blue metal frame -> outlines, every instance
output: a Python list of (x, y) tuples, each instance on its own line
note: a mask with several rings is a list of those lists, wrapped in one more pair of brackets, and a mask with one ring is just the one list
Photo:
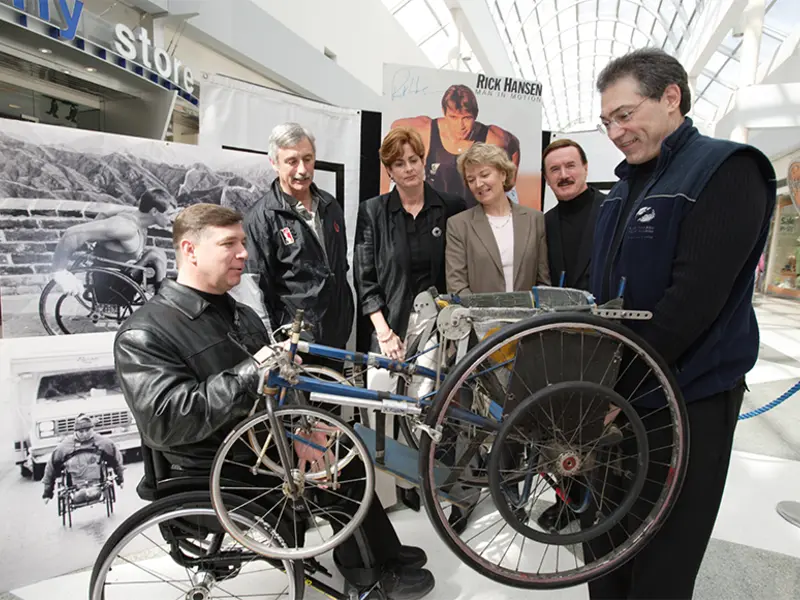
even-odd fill
[[(389, 400), (424, 407), (430, 407), (430, 401), (387, 392), (371, 390), (335, 382), (322, 381), (313, 377), (299, 376), (297, 383), (292, 383), (280, 376), (276, 369), (268, 374), (266, 385), (281, 389), (292, 389), (312, 393), (316, 393), (372, 401), (377, 404), (385, 400)], [(290, 342), (288, 353), (292, 361), (298, 349), (310, 355), (323, 357), (343, 362), (348, 361), (363, 365), (368, 365), (388, 370), (393, 373), (412, 374), (435, 379), (437, 375), (435, 371), (404, 361), (392, 360), (377, 354), (353, 352), (322, 345), (302, 342), (295, 344)], [(458, 407), (449, 407), (447, 413), (450, 417), (490, 430), (499, 430), (502, 407), (493, 403), (490, 412), (498, 421), (490, 420)], [(440, 379), (444, 379), (445, 374), (439, 374)]]

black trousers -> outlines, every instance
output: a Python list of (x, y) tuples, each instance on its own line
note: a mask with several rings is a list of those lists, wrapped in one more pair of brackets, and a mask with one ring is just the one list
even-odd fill
[[(641, 552), (625, 564), (609, 574), (589, 583), (590, 599), (595, 600), (623, 600), (683, 600), (692, 598), (696, 579), (715, 524), (725, 485), (732, 450), (734, 434), (743, 399), (745, 386), (743, 382), (734, 389), (686, 404), (690, 438), (688, 466), (682, 489), (666, 521)], [(672, 432), (668, 410), (639, 410), (647, 431), (651, 451), (647, 477), (655, 481), (664, 482), (668, 469), (662, 464), (668, 460)], [(619, 526), (584, 545), (584, 557), (587, 562), (604, 555), (628, 537)], [(631, 512), (642, 516), (648, 514), (662, 485), (646, 484)], [(628, 514), (622, 524), (631, 535), (642, 522)], [(592, 507), (581, 516), (584, 528), (594, 512)]]

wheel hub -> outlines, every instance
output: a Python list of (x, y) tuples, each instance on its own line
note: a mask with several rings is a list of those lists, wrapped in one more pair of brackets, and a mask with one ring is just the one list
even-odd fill
[(581, 457), (575, 452), (568, 451), (559, 455), (557, 462), (557, 471), (563, 476), (573, 476), (580, 470), (582, 463)]
[(211, 597), (211, 589), (216, 581), (213, 573), (203, 571), (191, 575), (192, 588), (186, 593), (185, 600), (209, 600)]
[(293, 469), (290, 476), (294, 485), (294, 491), (292, 491), (292, 487), (289, 482), (284, 482), (282, 488), (283, 492), (286, 497), (296, 501), (303, 496), (304, 492), (305, 477), (302, 472), (296, 469)]

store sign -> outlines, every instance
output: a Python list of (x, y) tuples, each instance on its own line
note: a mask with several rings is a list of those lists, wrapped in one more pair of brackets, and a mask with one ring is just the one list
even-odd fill
[[(140, 28), (137, 37), (131, 29), (123, 24), (117, 24), (115, 28), (115, 36), (114, 47), (117, 53), (126, 59), (138, 62), (148, 69), (153, 69), (163, 78), (171, 81), (186, 91), (191, 93), (194, 85), (194, 79), (191, 70), (175, 57), (170, 56), (164, 49), (153, 46), (146, 29)], [(150, 49), (152, 45), (152, 62)]]
[[(85, 3), (80, 0), (75, 0), (71, 9), (67, 0), (58, 0), (57, 7), (66, 27), (60, 31), (60, 38), (65, 41), (69, 41), (74, 40)], [(51, 21), (49, 0), (38, 0), (39, 16), (43, 21)], [(13, 0), (13, 6), (17, 9), (24, 12), (26, 9), (26, 0)]]
[[(137, 37), (132, 30), (123, 24), (116, 24), (115, 29), (114, 50), (125, 59), (139, 63), (148, 69), (152, 69), (163, 78), (170, 81), (187, 92), (192, 93), (195, 82), (191, 70), (177, 59), (171, 56), (164, 50), (153, 45), (146, 30), (140, 27)], [(60, 30), (59, 37), (62, 41), (70, 41), (75, 38), (84, 7), (84, 1), (75, 0), (71, 7), (68, 0), (57, 0), (56, 5), (65, 28)], [(51, 21), (50, 0), (38, 0), (39, 17), (44, 21)], [(26, 0), (13, 0), (13, 6), (20, 11), (26, 11)]]

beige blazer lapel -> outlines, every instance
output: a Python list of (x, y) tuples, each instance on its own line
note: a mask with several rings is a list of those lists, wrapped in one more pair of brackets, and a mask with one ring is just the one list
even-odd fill
[(498, 246), (487, 217), (480, 205), (473, 213), (471, 225), (480, 243), (485, 247), (501, 275), (503, 274), (502, 264)]
[(523, 260), (526, 255), (527, 248), (533, 233), (534, 225), (529, 212), (520, 210), (516, 203), (512, 203), (512, 212), (514, 239), (514, 286), (516, 291), (520, 288), (519, 281), (522, 274)]

